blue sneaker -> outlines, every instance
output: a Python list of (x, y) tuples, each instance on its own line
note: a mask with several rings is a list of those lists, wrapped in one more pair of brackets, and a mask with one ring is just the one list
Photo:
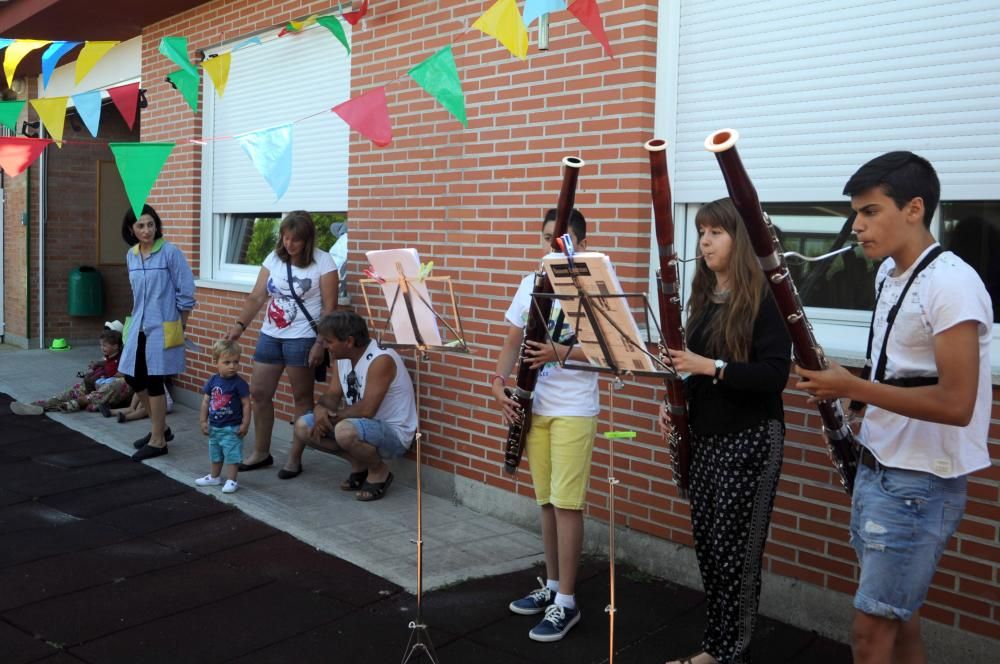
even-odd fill
[(549, 589), (540, 577), (537, 578), (542, 587), (533, 591), (523, 598), (509, 603), (509, 609), (514, 613), (522, 615), (536, 615), (542, 613), (545, 609), (553, 604), (556, 592)]
[(579, 608), (570, 609), (553, 603), (545, 611), (545, 615), (542, 621), (529, 632), (529, 637), (533, 640), (543, 642), (554, 642), (562, 639), (570, 629), (578, 623), (581, 617)]

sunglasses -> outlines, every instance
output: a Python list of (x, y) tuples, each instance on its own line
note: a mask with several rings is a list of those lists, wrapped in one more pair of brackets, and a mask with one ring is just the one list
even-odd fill
[(350, 404), (354, 404), (357, 400), (359, 396), (359, 388), (357, 379), (354, 369), (346, 376), (347, 390), (346, 397), (349, 403)]

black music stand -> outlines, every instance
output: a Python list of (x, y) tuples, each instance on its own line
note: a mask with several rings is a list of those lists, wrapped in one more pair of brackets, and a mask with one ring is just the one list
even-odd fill
[[(417, 375), (415, 395), (417, 415), (417, 426), (415, 434), (417, 513), (417, 527), (416, 540), (410, 540), (416, 545), (417, 559), (416, 618), (407, 625), (411, 632), (401, 664), (406, 664), (420, 654), (426, 654), (431, 662), (439, 664), (428, 630), (422, 616), (423, 555), (422, 522), (421, 446), (422, 436), (420, 429), (420, 361), (429, 359), (428, 351), (469, 353), (466, 344), (450, 277), (409, 276), (405, 274), (401, 264), (396, 263), (397, 275), (394, 281), (397, 287), (389, 306), (382, 332), (375, 335), (380, 348), (413, 349)], [(435, 312), (429, 301), (418, 289), (413, 287), (415, 282), (428, 282), (445, 283), (450, 296), (454, 326)], [(435, 323), (441, 323), (456, 338), (442, 345), (426, 345), (421, 329), (421, 322), (426, 332), (426, 319), (419, 322), (416, 307), (421, 305), (427, 308), (422, 314), (432, 313)], [(384, 341), (384, 334), (388, 332), (397, 306), (405, 307), (409, 326), (405, 322), (400, 326), (405, 329), (392, 328), (394, 342)], [(361, 285), (369, 321), (375, 321), (365, 286), (373, 284), (382, 285), (386, 281), (381, 279), (361, 279)]]

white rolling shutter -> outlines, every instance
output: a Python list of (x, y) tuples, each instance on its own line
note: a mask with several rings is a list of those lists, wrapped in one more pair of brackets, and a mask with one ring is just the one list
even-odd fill
[(719, 128), (735, 128), (742, 134), (738, 149), (763, 201), (787, 202), (840, 200), (844, 182), (862, 163), (888, 150), (911, 150), (931, 160), (941, 176), (944, 200), (1000, 199), (1000, 3), (996, 0), (829, 0), (813, 2), (798, 0), (682, 0), (680, 12), (675, 154), (674, 199), (680, 203), (702, 202), (726, 195), (714, 158), (702, 148), (705, 137)]
[(292, 125), (292, 173), (289, 188), (280, 201), (236, 140), (209, 141), (204, 148), (209, 214), (244, 212), (280, 212), (299, 209), (315, 212), (347, 211), (348, 127), (331, 109), (350, 97), (350, 59), (343, 47), (327, 29), (314, 25), (299, 34), (265, 38), (262, 43), (241, 48), (233, 53), (229, 78), (223, 97), (218, 98), (210, 81), (204, 78), (204, 137), (230, 137), (246, 132), (284, 124), (314, 114), (318, 115)]

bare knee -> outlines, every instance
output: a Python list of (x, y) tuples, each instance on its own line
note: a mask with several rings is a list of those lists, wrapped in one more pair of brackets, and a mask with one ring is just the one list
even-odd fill
[(297, 442), (304, 444), (311, 436), (312, 429), (305, 417), (299, 417), (296, 421), (294, 427), (294, 437)]
[(898, 631), (902, 625), (899, 621), (866, 614), (860, 611), (856, 611), (852, 626), (852, 646), (855, 662), (860, 663), (889, 662)]
[(257, 386), (251, 385), (250, 390), (250, 395), (253, 405), (257, 406), (264, 405), (272, 406), (274, 391), (266, 387)]

